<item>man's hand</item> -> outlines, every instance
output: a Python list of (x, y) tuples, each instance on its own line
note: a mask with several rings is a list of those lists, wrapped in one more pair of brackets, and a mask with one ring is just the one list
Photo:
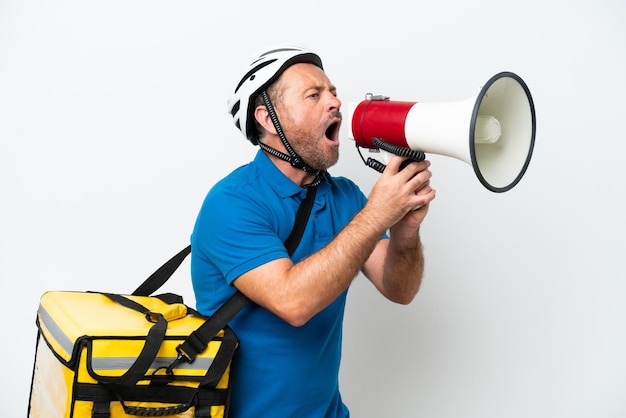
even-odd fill
[(409, 163), (401, 171), (400, 168), (405, 158), (397, 156), (393, 156), (379, 179), (374, 186), (369, 195), (366, 209), (374, 222), (380, 222), (380, 227), (384, 231), (396, 225), (401, 228), (393, 228), (394, 230), (401, 229), (417, 230), (428, 212), (428, 205), (435, 197), (435, 190), (430, 187), (430, 179), (432, 175), (429, 169), (431, 163), (427, 160)]

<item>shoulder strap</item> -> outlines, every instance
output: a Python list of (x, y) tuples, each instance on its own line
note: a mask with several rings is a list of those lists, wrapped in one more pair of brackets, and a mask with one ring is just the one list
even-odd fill
[[(211, 317), (187, 337), (177, 348), (179, 355), (178, 361), (184, 360), (191, 363), (199, 353), (203, 352), (209, 341), (250, 301), (243, 293), (237, 290), (230, 298), (225, 301)], [(190, 252), (192, 246), (188, 246), (170, 259), (136, 289), (133, 295), (149, 295), (165, 283)], [(285, 242), (289, 255), (293, 254), (301, 239), (310, 215), (317, 190), (315, 186), (307, 190), (306, 197), (301, 203), (297, 212), (294, 226), (290, 235)]]
[(160, 288), (171, 276), (184, 260), (191, 251), (191, 246), (189, 245), (175, 255), (160, 267), (145, 280), (132, 294), (136, 296), (146, 296), (150, 295)]
[(290, 256), (294, 253), (299, 244), (307, 224), (310, 215), (317, 191), (317, 187), (315, 186), (308, 189), (305, 199), (301, 203), (297, 212), (293, 229), (284, 244)]

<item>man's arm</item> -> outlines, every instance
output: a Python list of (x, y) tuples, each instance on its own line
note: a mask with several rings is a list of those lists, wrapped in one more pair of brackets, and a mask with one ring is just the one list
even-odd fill
[(404, 304), (410, 303), (419, 291), (424, 271), (424, 258), (422, 245), (418, 229), (411, 238), (405, 241), (393, 236), (393, 231), (390, 239), (381, 240), (363, 267), (363, 273), (385, 297), (394, 302)]
[[(362, 268), (375, 285), (391, 300), (407, 300), (396, 295), (407, 291), (402, 289), (407, 286), (404, 273), (415, 270), (417, 266), (423, 265), (423, 260), (415, 261), (416, 248), (421, 248), (417, 231), (426, 214), (429, 202), (434, 199), (435, 193), (429, 186), (430, 174), (428, 162), (414, 163), (399, 172), (398, 168), (403, 159), (398, 157), (392, 159), (372, 190), (366, 205), (329, 244), (294, 265), (289, 258), (278, 259), (258, 267), (242, 275), (233, 282), (236, 287), (258, 304), (268, 309), (294, 326), (301, 326), (313, 316), (331, 303), (348, 287)], [(389, 229), (392, 239), (380, 241), (380, 237)], [(409, 284), (412, 299), (420, 285)], [(420, 210), (412, 211), (416, 206), (421, 206)], [(417, 278), (421, 279), (421, 270)]]

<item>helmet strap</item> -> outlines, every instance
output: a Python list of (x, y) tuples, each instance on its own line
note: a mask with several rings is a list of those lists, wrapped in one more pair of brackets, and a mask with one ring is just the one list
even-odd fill
[(310, 174), (314, 174), (315, 178), (314, 182), (306, 186), (318, 185), (320, 181), (320, 170), (316, 170), (307, 165), (295, 151), (289, 143), (283, 131), (266, 89), (264, 89), (261, 93), (265, 106), (268, 111), (274, 127), (285, 148), (290, 155), (288, 155), (269, 146), (259, 141), (260, 148), (274, 156), (290, 163), (293, 167), (301, 169)]

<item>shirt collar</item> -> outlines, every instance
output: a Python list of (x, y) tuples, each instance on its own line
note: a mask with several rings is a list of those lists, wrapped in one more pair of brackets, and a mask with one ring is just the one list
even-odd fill
[[(255, 157), (254, 162), (258, 169), (260, 174), (266, 181), (274, 191), (278, 195), (284, 198), (304, 193), (306, 189), (297, 184), (290, 179), (283, 173), (279, 169), (261, 149), (259, 149)], [(322, 173), (322, 182), (318, 187), (318, 193), (323, 190), (324, 194), (328, 190), (329, 186), (327, 179), (328, 173)]]

